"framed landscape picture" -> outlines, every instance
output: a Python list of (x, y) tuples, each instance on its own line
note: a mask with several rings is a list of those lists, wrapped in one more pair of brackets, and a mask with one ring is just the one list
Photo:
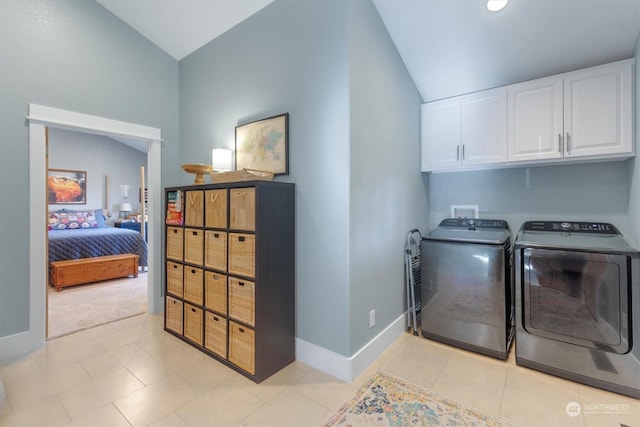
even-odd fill
[(86, 204), (86, 171), (55, 169), (49, 169), (47, 178), (48, 204)]
[(235, 148), (236, 170), (249, 169), (272, 172), (276, 175), (285, 175), (289, 173), (288, 160), (288, 121), (289, 113), (279, 115), (237, 126), (235, 130)]

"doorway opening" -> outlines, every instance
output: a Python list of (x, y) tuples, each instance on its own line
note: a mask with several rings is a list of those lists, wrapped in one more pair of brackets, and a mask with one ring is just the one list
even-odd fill
[[(145, 186), (148, 144), (140, 142), (48, 127), (47, 132), (47, 177), (58, 187), (52, 192), (48, 187), (48, 203), (47, 210), (49, 229), (46, 235), (48, 239), (49, 261), (60, 261), (72, 258), (90, 258), (94, 256), (126, 253), (139, 254), (137, 276), (120, 277), (107, 280), (91, 281), (60, 289), (52, 286), (51, 271), (47, 291), (47, 340), (147, 312), (148, 265), (146, 234), (142, 237), (142, 220), (143, 210), (148, 211), (142, 197), (141, 189)], [(93, 225), (85, 230), (67, 229), (75, 227), (74, 220), (83, 221), (83, 215), (90, 215), (88, 222)], [(71, 198), (70, 189), (78, 189)]]
[(30, 210), (29, 219), (31, 232), (29, 236), (30, 297), (29, 304), (29, 331), (15, 337), (14, 347), (22, 352), (38, 349), (44, 344), (46, 333), (46, 300), (48, 264), (46, 242), (47, 227), (43, 219), (47, 213), (46, 186), (46, 128), (55, 128), (125, 139), (146, 143), (148, 147), (147, 167), (148, 213), (148, 258), (152, 267), (148, 269), (147, 304), (147, 313), (157, 313), (163, 311), (160, 279), (161, 241), (160, 237), (161, 199), (161, 129), (63, 110), (34, 104), (29, 104), (30, 183), (29, 187), (30, 197)]

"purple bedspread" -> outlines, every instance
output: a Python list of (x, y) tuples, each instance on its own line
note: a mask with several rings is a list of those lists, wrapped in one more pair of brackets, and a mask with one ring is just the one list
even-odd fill
[(139, 255), (139, 266), (147, 266), (147, 244), (137, 231), (108, 226), (99, 228), (68, 230), (52, 230), (48, 231), (49, 239), (49, 262), (56, 261), (129, 253)]

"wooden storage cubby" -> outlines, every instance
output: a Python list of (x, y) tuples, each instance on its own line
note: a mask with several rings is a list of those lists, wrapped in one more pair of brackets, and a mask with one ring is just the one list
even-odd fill
[(167, 188), (166, 193), (180, 191), (184, 202), (184, 225), (166, 224), (165, 330), (256, 382), (260, 382), (295, 360), (295, 297), (294, 270), (295, 184), (267, 181), (248, 181), (222, 184), (209, 184)]

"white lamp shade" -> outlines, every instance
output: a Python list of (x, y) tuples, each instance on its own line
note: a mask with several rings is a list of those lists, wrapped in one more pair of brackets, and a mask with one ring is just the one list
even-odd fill
[(227, 171), (232, 169), (232, 150), (226, 149), (212, 149), (212, 168), (217, 171)]
[(132, 207), (131, 203), (122, 203), (120, 206), (120, 211), (123, 212), (130, 212), (132, 211)]

